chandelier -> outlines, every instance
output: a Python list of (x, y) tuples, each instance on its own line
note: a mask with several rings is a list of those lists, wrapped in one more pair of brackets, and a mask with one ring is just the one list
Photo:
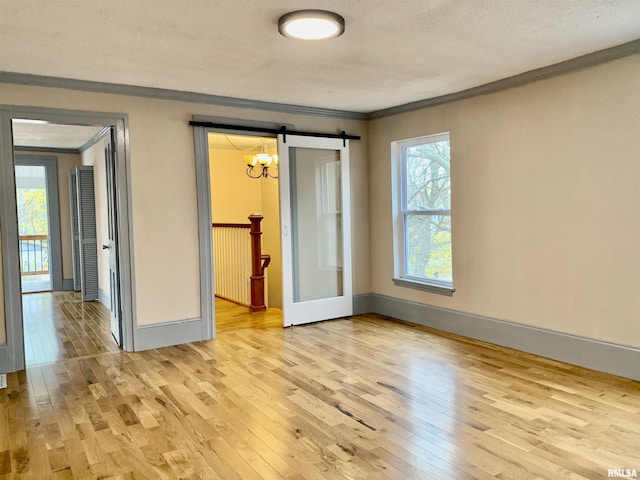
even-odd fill
[[(247, 168), (246, 172), (249, 177), (254, 179), (270, 177), (276, 179), (278, 178), (278, 156), (269, 154), (267, 151), (266, 142), (263, 142), (262, 147), (262, 152), (255, 155), (247, 162)], [(269, 169), (270, 167), (274, 167), (270, 173)], [(272, 174), (273, 170), (275, 170), (276, 174)]]

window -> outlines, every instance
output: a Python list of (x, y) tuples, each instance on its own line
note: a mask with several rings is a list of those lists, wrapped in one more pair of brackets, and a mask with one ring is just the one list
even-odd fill
[(394, 182), (395, 192), (394, 206), (395, 222), (395, 275), (394, 282), (398, 285), (407, 286), (449, 295), (453, 292), (451, 233), (450, 136), (446, 133), (393, 143), (396, 166)]

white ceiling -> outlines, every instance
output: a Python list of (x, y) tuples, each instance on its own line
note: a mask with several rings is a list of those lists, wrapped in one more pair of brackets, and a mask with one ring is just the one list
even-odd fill
[(229, 150), (238, 151), (247, 154), (255, 154), (263, 151), (263, 144), (269, 153), (276, 149), (277, 143), (275, 138), (254, 136), (214, 133), (210, 132), (208, 135), (208, 144), (210, 148), (221, 150)]
[[(323, 108), (367, 112), (456, 92), (637, 39), (640, 35), (640, 0), (301, 0), (55, 0), (0, 0), (0, 71), (152, 87)], [(341, 14), (346, 20), (346, 34), (336, 39), (319, 43), (295, 41), (278, 35), (277, 20), (283, 13), (304, 8), (322, 8)]]
[(84, 126), (64, 125), (48, 123), (33, 123), (29, 121), (13, 120), (13, 136), (14, 146), (23, 147), (49, 148), (66, 149), (78, 149), (104, 129), (104, 126)]

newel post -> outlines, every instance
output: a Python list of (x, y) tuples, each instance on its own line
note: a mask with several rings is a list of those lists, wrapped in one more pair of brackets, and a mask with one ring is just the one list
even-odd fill
[(264, 216), (257, 214), (253, 214), (248, 217), (251, 225), (250, 231), (252, 250), (252, 265), (251, 286), (251, 300), (250, 311), (255, 312), (267, 310), (264, 300), (265, 296), (264, 285), (264, 270), (270, 262), (270, 255), (262, 255), (261, 248), (261, 222)]

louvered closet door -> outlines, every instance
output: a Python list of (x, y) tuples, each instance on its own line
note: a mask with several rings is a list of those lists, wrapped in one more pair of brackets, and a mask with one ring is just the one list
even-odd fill
[(78, 192), (77, 188), (76, 171), (70, 171), (69, 174), (70, 211), (71, 226), (72, 248), (73, 274), (73, 287), (74, 291), (78, 292), (82, 290), (81, 281), (81, 266), (80, 245), (80, 241), (78, 223), (78, 202), (77, 198)]
[(97, 241), (96, 223), (93, 166), (77, 166), (76, 171), (78, 215), (78, 223), (81, 265), (80, 266), (81, 273), (82, 295), (84, 301), (98, 300), (98, 280)]

